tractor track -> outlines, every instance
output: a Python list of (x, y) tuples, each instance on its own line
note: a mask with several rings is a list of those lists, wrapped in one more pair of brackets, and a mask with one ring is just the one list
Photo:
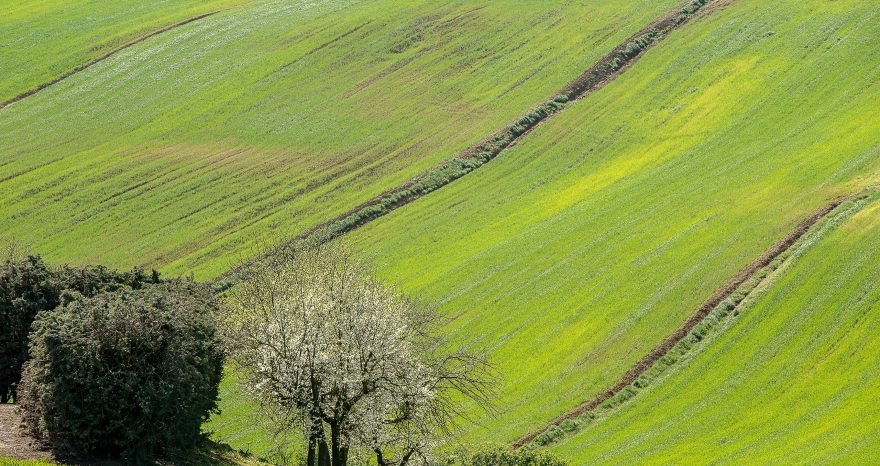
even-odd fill
[(719, 305), (734, 293), (742, 285), (752, 278), (761, 270), (787, 251), (815, 225), (830, 214), (843, 203), (857, 196), (844, 196), (829, 202), (804, 220), (795, 228), (756, 259), (741, 270), (701, 305), (694, 314), (675, 331), (632, 366), (613, 386), (558, 417), (545, 426), (518, 439), (511, 445), (515, 448), (519, 448), (531, 442), (545, 431), (561, 424), (565, 421), (576, 418), (596, 408), (620, 393), (634, 382), (681, 341)]
[(89, 61), (77, 67), (50, 81), (22, 93), (4, 102), (0, 103), (0, 109), (7, 107), (62, 81), (99, 63), (116, 54), (121, 51), (140, 43), (150, 38), (179, 27), (211, 16), (219, 12), (218, 10), (186, 19), (163, 27), (136, 38)]

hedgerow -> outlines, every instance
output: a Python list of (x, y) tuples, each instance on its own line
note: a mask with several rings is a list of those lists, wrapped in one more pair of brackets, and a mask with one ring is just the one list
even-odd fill
[(327, 226), (319, 235), (328, 238), (336, 237), (388, 212), (415, 198), (431, 192), (473, 171), (494, 158), (511, 144), (515, 139), (534, 127), (549, 116), (564, 108), (569, 99), (564, 95), (558, 95), (551, 100), (532, 110), (511, 125), (463, 155), (458, 156), (420, 177), (407, 187), (390, 193), (360, 208)]
[(567, 103), (597, 85), (638, 56), (662, 36), (691, 17), (710, 0), (694, 0), (678, 13), (656, 24), (649, 30), (610, 54), (597, 65), (571, 83), (553, 99), (539, 106), (476, 147), (448, 161), (418, 178), (410, 184), (385, 195), (322, 227), (317, 235), (329, 239), (350, 231), (420, 196), (431, 192), (473, 171), (494, 158), (520, 136), (565, 107)]
[(448, 460), (448, 464), (459, 466), (566, 466), (567, 463), (548, 452), (530, 448), (522, 448), (515, 450), (505, 446), (482, 446), (470, 451), (462, 450)]

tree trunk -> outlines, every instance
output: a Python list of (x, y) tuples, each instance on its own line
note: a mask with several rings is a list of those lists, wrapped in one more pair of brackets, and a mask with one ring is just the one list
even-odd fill
[(318, 440), (318, 466), (331, 466), (331, 457), (329, 449), (325, 438), (322, 435)]
[(331, 466), (347, 466), (348, 447), (342, 444), (342, 439), (340, 423), (335, 422), (330, 424), (331, 434), (331, 445), (333, 461)]
[(307, 460), (307, 466), (318, 466), (317, 461), (317, 443), (318, 437), (313, 424), (311, 428), (309, 435), (308, 447)]

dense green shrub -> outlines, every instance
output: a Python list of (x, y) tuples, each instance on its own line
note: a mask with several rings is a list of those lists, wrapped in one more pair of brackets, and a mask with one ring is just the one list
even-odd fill
[(27, 357), (27, 340), (31, 324), (39, 311), (52, 309), (58, 305), (59, 293), (54, 274), (39, 257), (31, 256), (20, 260), (7, 259), (0, 268), (0, 402), (5, 403), (15, 396), (15, 388), (21, 377), (21, 368)]
[(104, 292), (115, 291), (126, 287), (139, 289), (148, 284), (160, 283), (161, 279), (158, 272), (153, 270), (148, 274), (141, 268), (135, 268), (130, 271), (124, 272), (117, 271), (100, 265), (79, 267), (64, 265), (57, 269), (55, 273), (60, 289), (75, 291), (86, 297), (92, 297)]
[(687, 15), (691, 15), (697, 12), (701, 8), (708, 3), (708, 0), (694, 0), (682, 9), (681, 13)]
[(27, 357), (27, 340), (31, 325), (39, 312), (53, 310), (60, 302), (62, 293), (69, 290), (89, 298), (105, 291), (113, 291), (126, 287), (139, 288), (148, 283), (157, 283), (161, 280), (157, 272), (147, 274), (141, 269), (135, 269), (129, 272), (119, 272), (100, 266), (75, 267), (66, 265), (56, 269), (48, 267), (39, 256), (33, 255), (21, 258), (8, 257), (0, 265), (0, 402), (4, 403), (15, 396), (15, 389), (21, 377), (21, 368)]
[(174, 282), (154, 285), (135, 290), (127, 287), (92, 298), (78, 297), (51, 312), (40, 313), (33, 325), (30, 346), (30, 359), (25, 366), (21, 392), (21, 405), (27, 430), (59, 452), (76, 455), (122, 456), (135, 459), (149, 457), (163, 447), (182, 448), (189, 446), (199, 439), (201, 425), (216, 408), (217, 391), (224, 359), (212, 319), (215, 305), (213, 296), (206, 287), (189, 282)]
[(527, 448), (522, 448), (515, 450), (505, 446), (485, 446), (472, 451), (463, 451), (451, 458), (449, 464), (459, 466), (566, 466), (567, 463), (545, 451)]

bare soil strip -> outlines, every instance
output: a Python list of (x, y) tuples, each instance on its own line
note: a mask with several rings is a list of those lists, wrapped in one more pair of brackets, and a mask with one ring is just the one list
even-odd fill
[[(532, 110), (517, 121), (485, 139), (481, 142), (464, 150), (457, 156), (400, 185), (300, 234), (281, 248), (303, 240), (329, 241), (360, 227), (450, 183), (475, 170), (493, 159), (506, 149), (515, 144), (537, 126), (563, 110), (572, 102), (597, 91), (624, 73), (651, 48), (659, 43), (673, 31), (699, 16), (709, 14), (715, 8), (705, 8), (715, 3), (726, 3), (734, 0), (689, 0), (652, 22), (615, 48), (564, 88), (551, 100)], [(246, 266), (233, 269), (217, 278), (218, 281), (235, 279)], [(277, 251), (273, 250), (265, 253), (264, 257), (270, 256)]]
[(46, 83), (42, 84), (0, 104), (0, 110), (12, 104), (20, 101), (48, 87), (58, 83), (112, 56), (121, 51), (157, 35), (187, 24), (200, 20), (218, 13), (218, 11), (214, 11), (190, 18), (161, 28), (139, 37), (123, 45), (101, 55)]
[(531, 442), (545, 431), (561, 424), (565, 421), (576, 418), (599, 407), (604, 402), (614, 397), (635, 381), (682, 340), (720, 304), (757, 273), (787, 251), (817, 223), (831, 213), (842, 203), (853, 197), (847, 196), (832, 201), (801, 222), (798, 226), (759, 257), (740, 271), (698, 308), (696, 312), (675, 331), (629, 369), (614, 386), (553, 420), (547, 425), (520, 438), (513, 443), (513, 448), (519, 448)]
[[(52, 460), (52, 454), (37, 445), (30, 439), (22, 435), (20, 430), (21, 418), (15, 410), (16, 405), (10, 404), (0, 404), (0, 458), (13, 458), (21, 460), (34, 459)], [(4, 463), (1, 459), (0, 463)]]

